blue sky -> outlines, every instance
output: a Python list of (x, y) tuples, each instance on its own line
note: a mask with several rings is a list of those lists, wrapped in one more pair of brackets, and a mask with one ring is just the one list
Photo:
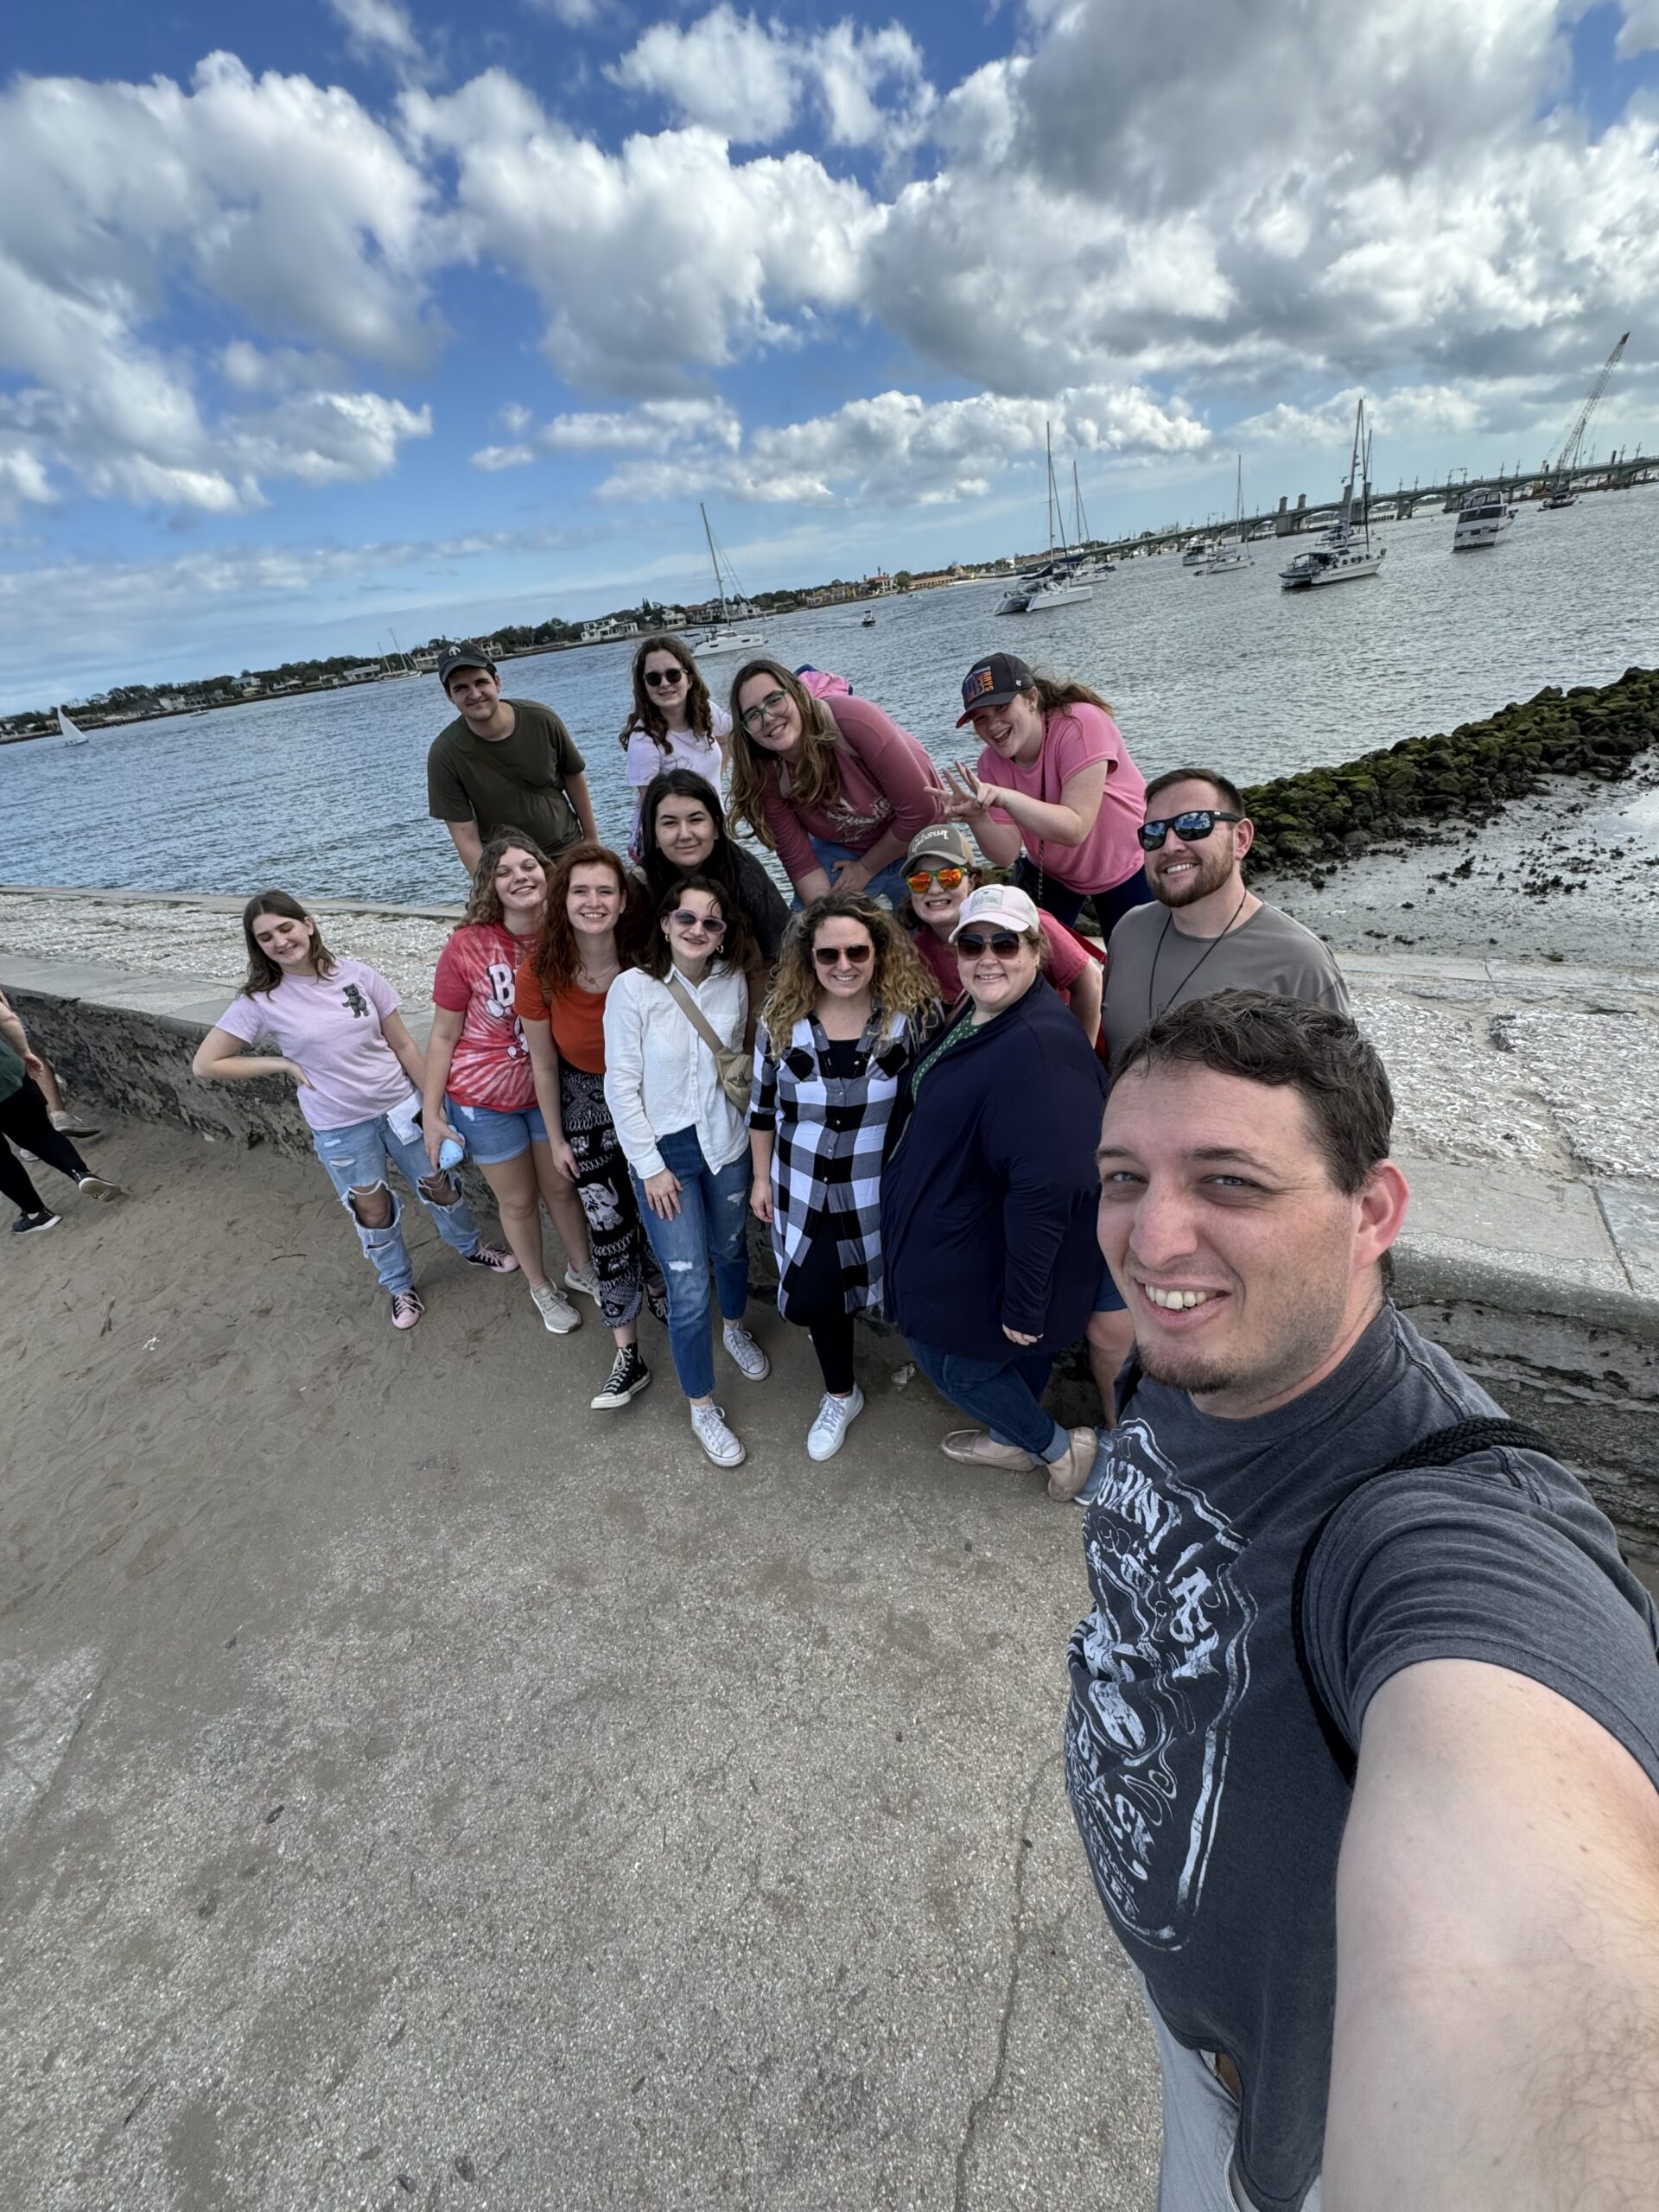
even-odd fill
[(283, 8), (61, 0), (9, 25), (0, 145), (0, 709), (42, 702), (127, 678), (188, 676), (611, 606), (705, 588), (698, 499), (752, 587), (978, 556), (1041, 542), (1045, 421), (1099, 529), (1132, 529), (1225, 510), (1238, 451), (1251, 504), (1335, 493), (1357, 392), (1373, 402), (1380, 483), (1541, 460), (1620, 331), (1633, 338), (1597, 429), (1599, 442), (1653, 442), (1659, 287), (1659, 0), (1369, 0), (1362, 11), (1295, 0), (1002, 0), (995, 6), (621, 5), (621, 0), (290, 0)]

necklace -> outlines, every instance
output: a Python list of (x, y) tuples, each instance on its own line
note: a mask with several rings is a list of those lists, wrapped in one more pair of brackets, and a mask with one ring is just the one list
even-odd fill
[[(1185, 988), (1210, 954), (1235, 925), (1249, 894), (1246, 888), (1224, 930), (1211, 940), (1157, 1012), (1166, 1011), (1174, 1000)], [(1166, 919), (1159, 938), (1149, 971), (1147, 1020), (1149, 1024), (1154, 1018), (1154, 1002), (1158, 961), (1173, 918), (1173, 909), (1166, 912)]]

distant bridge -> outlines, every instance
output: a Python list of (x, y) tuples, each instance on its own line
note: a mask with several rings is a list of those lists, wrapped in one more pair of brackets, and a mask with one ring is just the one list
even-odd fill
[[(1390, 508), (1395, 519), (1411, 519), (1418, 508), (1427, 506), (1454, 512), (1467, 493), (1491, 485), (1521, 502), (1541, 499), (1563, 483), (1573, 489), (1624, 490), (1649, 472), (1659, 472), (1659, 457), (1639, 454), (1562, 471), (1491, 476), (1469, 475), (1460, 470), (1443, 484), (1402, 488), (1393, 493), (1370, 487), (1374, 520), (1378, 508)], [(1340, 504), (1337, 500), (1310, 508), (1305, 494), (1299, 494), (1294, 506), (1281, 495), (1276, 508), (1243, 518), (1247, 537), (1266, 524), (1275, 537), (1293, 537), (1309, 526), (1323, 529), (1334, 521)], [(1164, 551), (1185, 543), (1195, 537), (1230, 536), (1230, 522), (1203, 525), (1187, 524), (1160, 531), (1096, 543), (1090, 548), (1116, 559), (1141, 550)]]

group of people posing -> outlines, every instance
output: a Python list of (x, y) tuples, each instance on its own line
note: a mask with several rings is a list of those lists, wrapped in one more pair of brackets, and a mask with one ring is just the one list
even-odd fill
[[(436, 968), (430, 1039), (417, 1046), (383, 976), (327, 947), (315, 917), (284, 892), (261, 893), (245, 914), (248, 982), (196, 1055), (204, 1077), (286, 1074), (402, 1330), (422, 1319), (389, 1163), (428, 1209), (443, 1240), (484, 1273), (520, 1272), (550, 1332), (580, 1325), (570, 1293), (596, 1302), (613, 1351), (594, 1409), (625, 1408), (652, 1379), (639, 1337), (642, 1308), (663, 1322), (696, 1440), (716, 1465), (737, 1465), (745, 1449), (717, 1396), (715, 1343), (744, 1382), (764, 1382), (771, 1363), (748, 1325), (750, 1214), (770, 1227), (781, 1314), (810, 1334), (823, 1382), (806, 1450), (827, 1459), (865, 1407), (853, 1367), (855, 1316), (884, 1313), (944, 1395), (974, 1420), (943, 1446), (958, 1461), (1046, 1471), (1052, 1496), (1075, 1497), (1090, 1477), (1096, 1431), (1060, 1427), (1040, 1403), (1054, 1355), (1087, 1332), (1105, 1409), (1130, 1336), (1122, 1295), (1096, 1245), (1096, 1149), (1109, 1054), (1154, 1013), (1224, 980), (1346, 1001), (1324, 945), (1243, 889), (1250, 827), (1226, 778), (1189, 769), (1145, 785), (1099, 695), (991, 654), (963, 678), (960, 721), (981, 741), (978, 759), (939, 770), (915, 739), (835, 679), (760, 660), (740, 668), (723, 716), (682, 643), (661, 635), (634, 655), (634, 712), (622, 735), (637, 802), (626, 857), (597, 839), (580, 754), (545, 708), (501, 699), (494, 670), (475, 648), (451, 648), (439, 671), (460, 715), (433, 745), (431, 802), (472, 870), (471, 899)], [(469, 1153), (495, 1197), (505, 1245), (482, 1238), (454, 1169)], [(796, 893), (793, 917), (771, 872), (732, 836), (717, 782), (726, 772), (734, 813), (781, 861)], [(1109, 950), (1069, 929), (1086, 901)], [(543, 1208), (563, 1243), (564, 1265), (549, 1270)], [(247, 1052), (269, 1034), (280, 1058)]]

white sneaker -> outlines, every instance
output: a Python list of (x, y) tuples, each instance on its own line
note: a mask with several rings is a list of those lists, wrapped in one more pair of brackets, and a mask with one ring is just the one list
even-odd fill
[(722, 1327), (722, 1341), (725, 1348), (742, 1375), (750, 1381), (757, 1382), (767, 1378), (772, 1370), (768, 1357), (747, 1329), (741, 1324), (727, 1321)]
[(591, 1261), (586, 1267), (580, 1268), (567, 1264), (563, 1277), (564, 1287), (589, 1298), (598, 1304), (601, 1300), (601, 1290)]
[(549, 1332), (559, 1335), (571, 1332), (581, 1325), (581, 1316), (576, 1309), (551, 1282), (537, 1287), (531, 1287), (531, 1295)]
[(864, 1410), (865, 1402), (861, 1389), (855, 1385), (851, 1396), (845, 1398), (825, 1393), (806, 1440), (809, 1455), (814, 1461), (824, 1461), (834, 1456), (841, 1448), (848, 1426)]
[(718, 1466), (732, 1467), (742, 1463), (747, 1457), (745, 1446), (726, 1425), (722, 1409), (713, 1404), (692, 1404), (690, 1408), (693, 1432), (707, 1457)]

